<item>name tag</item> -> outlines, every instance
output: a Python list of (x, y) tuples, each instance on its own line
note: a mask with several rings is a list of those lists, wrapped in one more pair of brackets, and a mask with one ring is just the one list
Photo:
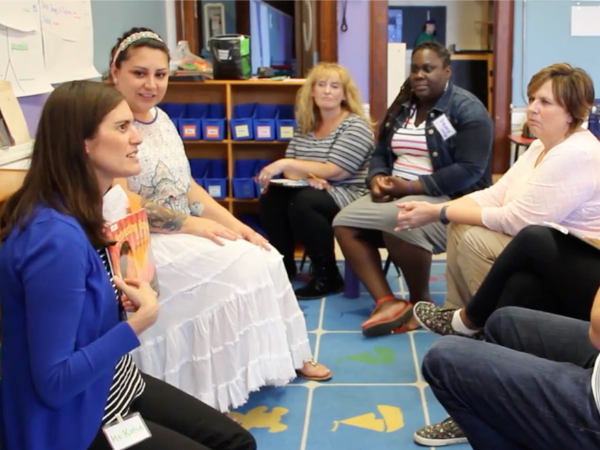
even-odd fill
[(456, 131), (450, 122), (445, 114), (444, 114), (439, 117), (433, 121), (433, 125), (442, 137), (444, 141), (456, 134)]
[(113, 450), (123, 450), (139, 443), (151, 437), (151, 434), (144, 421), (139, 413), (135, 413), (123, 418), (117, 415), (117, 423), (103, 426), (103, 430), (108, 442)]

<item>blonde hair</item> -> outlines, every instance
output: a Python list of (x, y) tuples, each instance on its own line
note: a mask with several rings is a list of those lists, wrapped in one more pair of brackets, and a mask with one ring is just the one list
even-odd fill
[(527, 93), (530, 99), (546, 81), (551, 80), (552, 84), (553, 95), (558, 104), (562, 107), (574, 118), (569, 127), (572, 131), (579, 127), (587, 118), (594, 104), (594, 86), (593, 82), (587, 73), (581, 68), (574, 67), (567, 63), (556, 63), (541, 70), (533, 76), (527, 88)]
[(373, 121), (365, 114), (361, 99), (360, 93), (350, 74), (347, 69), (335, 63), (322, 62), (312, 68), (309, 73), (303, 86), (299, 89), (296, 100), (295, 115), (300, 133), (305, 134), (315, 129), (321, 123), (320, 111), (313, 98), (313, 89), (316, 83), (320, 80), (337, 77), (344, 91), (345, 99), (342, 103), (342, 108), (353, 114), (360, 116), (373, 130), (374, 126)]

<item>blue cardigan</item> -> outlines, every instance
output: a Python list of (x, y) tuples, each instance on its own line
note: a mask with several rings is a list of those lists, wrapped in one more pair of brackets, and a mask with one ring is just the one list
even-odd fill
[(2, 331), (0, 410), (2, 450), (86, 450), (99, 432), (103, 414), (116, 365), (121, 357), (139, 345), (139, 340), (127, 322), (120, 322), (115, 294), (100, 258), (76, 220), (47, 207), (39, 207), (23, 231), (16, 228), (0, 247), (0, 299)]

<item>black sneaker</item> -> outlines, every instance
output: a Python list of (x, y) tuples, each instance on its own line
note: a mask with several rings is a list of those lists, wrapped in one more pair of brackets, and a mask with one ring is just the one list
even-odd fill
[(414, 442), (422, 446), (433, 447), (454, 445), (468, 442), (468, 441), (463, 432), (452, 418), (448, 418), (440, 423), (432, 425), (428, 425), (418, 430), (414, 434)]

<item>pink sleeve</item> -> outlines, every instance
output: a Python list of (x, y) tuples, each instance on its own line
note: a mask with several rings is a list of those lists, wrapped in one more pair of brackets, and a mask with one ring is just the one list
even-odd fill
[(482, 221), (487, 228), (513, 236), (526, 226), (533, 224), (540, 224), (546, 221), (560, 223), (574, 211), (590, 199), (596, 189), (598, 165), (596, 161), (585, 148), (569, 146), (558, 151), (551, 151), (545, 156), (532, 177), (521, 192), (503, 207), (483, 207), (482, 212)]
[(537, 157), (541, 149), (541, 142), (536, 139), (530, 146), (527, 152), (513, 164), (509, 170), (500, 178), (500, 180), (488, 188), (467, 195), (474, 200), (481, 207), (503, 207), (506, 192), (512, 180), (519, 177), (524, 171), (526, 166), (529, 166), (528, 161), (533, 157)]

